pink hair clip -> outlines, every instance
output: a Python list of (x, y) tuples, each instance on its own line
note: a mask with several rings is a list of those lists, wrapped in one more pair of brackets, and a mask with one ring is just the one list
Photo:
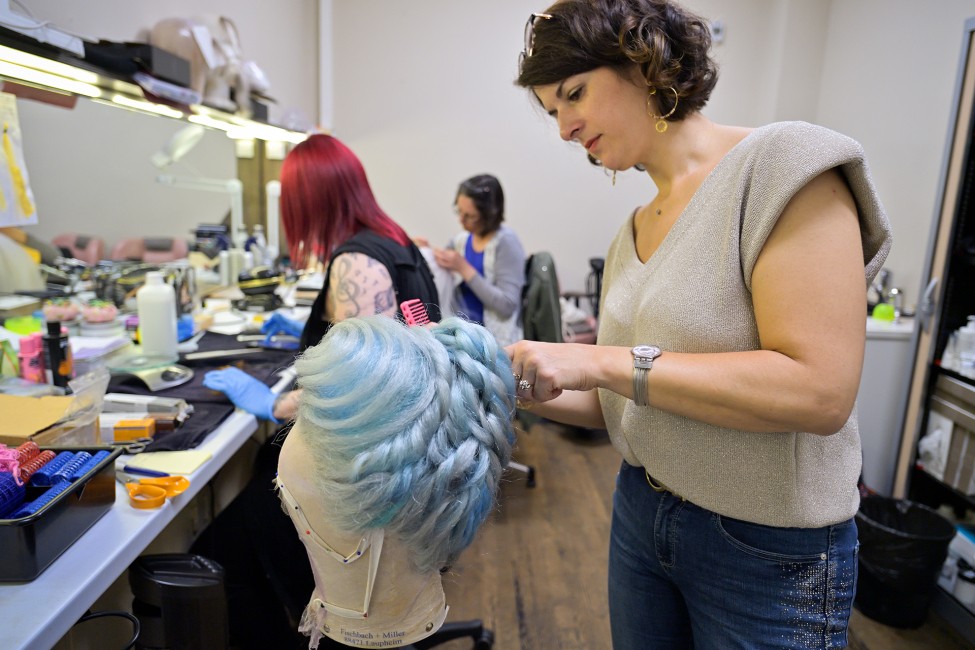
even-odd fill
[(426, 309), (420, 299), (411, 299), (401, 303), (400, 309), (407, 324), (413, 326), (423, 326), (431, 323)]
[(20, 475), (20, 456), (17, 450), (8, 448), (6, 445), (0, 444), (0, 472), (4, 472), (11, 473), (18, 486), (23, 484)]

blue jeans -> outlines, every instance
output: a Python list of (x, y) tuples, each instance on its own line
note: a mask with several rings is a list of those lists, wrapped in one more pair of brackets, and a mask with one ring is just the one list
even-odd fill
[(776, 528), (721, 516), (666, 492), (656, 492), (648, 483), (644, 469), (622, 464), (614, 497), (609, 564), (609, 605), (614, 650), (806, 648), (842, 648), (847, 646), (847, 629), (856, 587), (858, 540), (854, 520), (816, 529)]

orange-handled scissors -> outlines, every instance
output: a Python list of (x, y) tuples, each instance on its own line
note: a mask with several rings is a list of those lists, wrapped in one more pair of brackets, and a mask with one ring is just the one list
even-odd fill
[(131, 506), (140, 509), (149, 509), (161, 507), (167, 498), (171, 498), (182, 493), (191, 485), (187, 478), (180, 476), (146, 477), (137, 477), (121, 472), (117, 472), (117, 477), (125, 486), (129, 494)]

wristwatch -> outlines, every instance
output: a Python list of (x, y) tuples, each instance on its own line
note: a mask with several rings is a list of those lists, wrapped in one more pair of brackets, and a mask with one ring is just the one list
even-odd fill
[(632, 348), (631, 352), (633, 356), (633, 387), (634, 395), (633, 400), (636, 405), (641, 406), (645, 406), (649, 405), (648, 396), (648, 375), (655, 359), (662, 355), (662, 351), (658, 346), (652, 345), (639, 345)]

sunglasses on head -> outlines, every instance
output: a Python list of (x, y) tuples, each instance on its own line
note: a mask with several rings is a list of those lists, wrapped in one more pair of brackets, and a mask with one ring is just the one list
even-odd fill
[(543, 13), (532, 13), (526, 23), (524, 31), (524, 47), (519, 57), (519, 70), (523, 65), (525, 60), (533, 54), (535, 33), (534, 32), (534, 27), (537, 20), (542, 19), (548, 20), (552, 19), (552, 15)]

